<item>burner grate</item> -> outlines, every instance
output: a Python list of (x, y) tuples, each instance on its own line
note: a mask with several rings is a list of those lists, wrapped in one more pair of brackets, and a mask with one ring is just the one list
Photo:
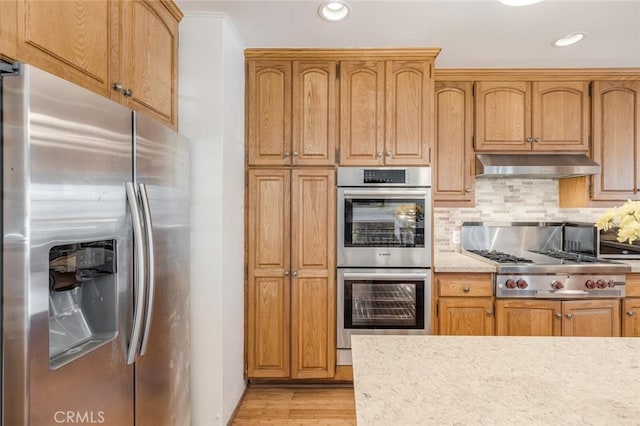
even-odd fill
[(494, 250), (467, 250), (470, 252), (488, 259), (500, 263), (533, 263), (533, 260)]

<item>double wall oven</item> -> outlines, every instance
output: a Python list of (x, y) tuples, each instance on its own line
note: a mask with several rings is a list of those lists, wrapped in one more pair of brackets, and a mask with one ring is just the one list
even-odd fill
[(430, 333), (431, 269), (431, 169), (426, 167), (384, 168), (338, 167), (337, 263), (338, 267), (337, 330), (338, 364), (350, 364), (350, 336), (354, 334), (426, 334)]

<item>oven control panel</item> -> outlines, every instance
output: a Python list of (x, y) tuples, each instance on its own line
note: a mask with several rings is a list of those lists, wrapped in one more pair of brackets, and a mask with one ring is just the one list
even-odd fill
[(561, 299), (592, 298), (620, 298), (625, 296), (625, 275), (574, 275), (552, 274), (540, 275), (496, 274), (495, 289), (497, 298), (538, 298)]
[(378, 184), (382, 183), (393, 184), (406, 184), (406, 170), (402, 169), (391, 169), (387, 170), (377, 169), (363, 169), (363, 183), (368, 184)]

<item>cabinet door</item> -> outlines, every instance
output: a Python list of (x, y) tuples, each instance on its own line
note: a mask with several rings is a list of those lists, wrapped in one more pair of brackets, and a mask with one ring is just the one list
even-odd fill
[(593, 85), (593, 158), (602, 168), (601, 174), (593, 176), (593, 187), (592, 200), (599, 200), (625, 201), (630, 198), (637, 198), (637, 192), (640, 187), (639, 153), (640, 145), (640, 81), (595, 81)]
[(531, 103), (530, 84), (526, 82), (475, 82), (475, 112), (476, 116), (475, 129), (475, 151), (531, 151), (531, 142), (530, 118), (530, 109)]
[(562, 333), (562, 309), (560, 301), (542, 300), (496, 300), (495, 304), (496, 316), (496, 335), (501, 336), (560, 336)]
[[(79, 0), (57, 1), (42, 1), (20, 0), (12, 5), (16, 7), (17, 19), (17, 46), (16, 59), (26, 62), (109, 98), (111, 91), (111, 85), (114, 80), (110, 66), (110, 55), (114, 53), (118, 46), (117, 35), (117, 19), (120, 3), (113, 1), (85, 1)], [(11, 7), (13, 2), (7, 2), (3, 9)], [(12, 30), (3, 28), (1, 33)]]
[(623, 300), (622, 318), (622, 337), (640, 337), (640, 298), (627, 298)]
[(293, 61), (293, 116), (292, 121), (293, 131), (292, 164), (297, 165), (335, 165), (335, 154), (337, 135), (337, 108), (336, 73), (337, 61)]
[(169, 9), (166, 2), (142, 0), (122, 1), (121, 47), (119, 57), (121, 64), (120, 82), (123, 86), (123, 101), (131, 108), (148, 114), (162, 121), (177, 129), (177, 84), (178, 62), (178, 27), (181, 14)]
[(14, 1), (0, 1), (0, 58), (15, 60), (17, 57), (17, 28), (18, 20), (16, 14), (16, 9), (17, 3)]
[(333, 377), (335, 373), (335, 300), (336, 296), (335, 279), (335, 170), (294, 170), (292, 176), (292, 192), (291, 201), (292, 219), (291, 244), (292, 248), (291, 299), (291, 359), (292, 365), (291, 376), (295, 378), (324, 378)]
[(386, 165), (428, 165), (430, 161), (433, 101), (433, 81), (431, 77), (431, 61), (386, 61), (386, 109), (385, 130), (386, 136), (384, 156)]
[[(473, 186), (472, 167), (473, 157), (472, 134), (473, 129), (472, 90), (472, 82), (435, 82), (435, 127), (436, 135), (435, 142), (434, 189), (433, 196), (437, 206), (473, 206)], [(455, 202), (448, 205), (448, 201)]]
[(587, 82), (532, 82), (532, 131), (533, 141), (532, 150), (537, 151), (588, 151), (588, 146), (590, 101)]
[(491, 298), (475, 298), (471, 297), (467, 298), (450, 298), (446, 297), (438, 299), (439, 331), (441, 335), (494, 335), (494, 326), (493, 303)]
[(247, 89), (247, 137), (248, 165), (287, 165), (291, 163), (291, 61), (285, 61), (253, 60), (248, 62)]
[(248, 280), (246, 324), (248, 377), (288, 377), (290, 373), (290, 240), (290, 170), (251, 170), (249, 174), (247, 208), (247, 248)]
[(384, 61), (343, 61), (340, 65), (340, 164), (353, 166), (364, 165), (383, 165), (384, 133)]
[(592, 337), (618, 337), (621, 335), (620, 300), (596, 300), (588, 301), (584, 300), (582, 301), (567, 301), (563, 302), (562, 310), (563, 318), (563, 336), (569, 336)]

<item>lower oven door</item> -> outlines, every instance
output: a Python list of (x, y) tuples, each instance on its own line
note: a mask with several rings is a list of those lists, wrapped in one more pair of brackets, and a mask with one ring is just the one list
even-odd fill
[(355, 334), (429, 334), (431, 329), (430, 307), (431, 303), (431, 269), (370, 269), (340, 268), (338, 272), (337, 325), (337, 349), (347, 349), (351, 348), (350, 335)]

